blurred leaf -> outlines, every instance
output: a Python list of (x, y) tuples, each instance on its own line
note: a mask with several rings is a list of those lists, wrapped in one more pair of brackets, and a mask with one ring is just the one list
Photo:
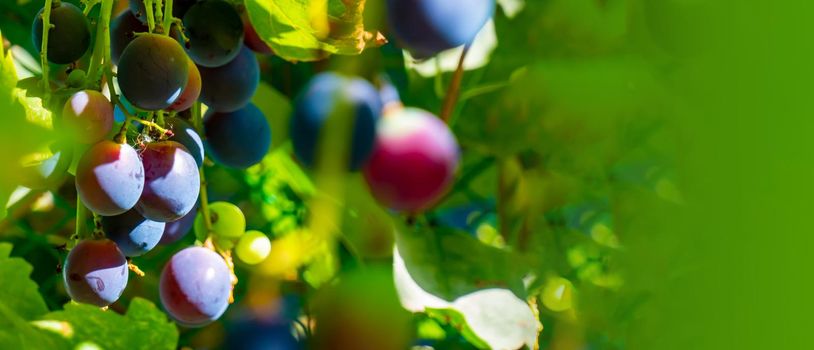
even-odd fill
[[(380, 33), (365, 31), (363, 21), (365, 0), (335, 0), (307, 1), (285, 0), (247, 0), (245, 4), (251, 22), (258, 34), (273, 50), (275, 54), (289, 61), (312, 61), (322, 59), (331, 54), (353, 55), (361, 53), (367, 46), (379, 46), (386, 41)], [(328, 16), (328, 8), (335, 12), (344, 4), (344, 12), (338, 16)]]
[(74, 346), (89, 341), (104, 349), (175, 349), (178, 342), (178, 332), (174, 322), (168, 320), (166, 315), (151, 302), (140, 298), (134, 298), (130, 304), (126, 315), (120, 315), (110, 310), (104, 311), (97, 307), (91, 305), (71, 303), (66, 304), (64, 310), (50, 313), (43, 318), (47, 320), (65, 321), (73, 328), (73, 334), (68, 339)]
[(289, 138), (288, 134), (289, 130), (289, 120), (291, 115), (292, 109), (290, 101), (282, 94), (266, 83), (261, 81), (252, 99), (252, 101), (263, 113), (271, 127), (272, 133), (272, 144), (271, 149), (276, 149), (285, 143)]
[(48, 312), (45, 302), (39, 293), (37, 286), (29, 277), (33, 269), (29, 263), (20, 258), (13, 258), (9, 257), (12, 248), (11, 244), (5, 243), (0, 243), (0, 278), (3, 282), (3, 288), (0, 288), (0, 304), (6, 303), (7, 309), (24, 319), (29, 320), (34, 319)]

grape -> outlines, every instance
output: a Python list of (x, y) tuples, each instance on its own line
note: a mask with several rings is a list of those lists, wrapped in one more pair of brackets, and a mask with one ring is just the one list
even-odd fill
[(55, 143), (50, 148), (50, 152), (46, 152), (47, 158), (40, 160), (35, 160), (24, 165), (22, 169), (21, 184), (32, 189), (45, 189), (58, 187), (65, 178), (73, 159), (72, 154), (72, 146), (62, 143)]
[(187, 45), (187, 54), (199, 65), (205, 67), (217, 67), (225, 64), (234, 59), (240, 50), (243, 39), (243, 24), (237, 11), (228, 2), (217, 0), (196, 2), (183, 17), (183, 24), (189, 41)]
[(168, 313), (180, 324), (192, 327), (200, 327), (220, 317), (227, 308), (231, 289), (231, 274), (224, 260), (216, 253), (203, 247), (191, 247), (180, 251), (173, 256), (162, 271), (159, 285), (161, 302)]
[(377, 131), (376, 145), (372, 156), (364, 170), (365, 178), (372, 193), (378, 202), (393, 209), (401, 211), (416, 212), (429, 207), (443, 195), (451, 184), (459, 161), (459, 150), (454, 136), (446, 125), (439, 119), (428, 112), (414, 108), (407, 108), (386, 117), (380, 122)]
[(72, 300), (77, 302), (91, 304), (102, 307), (110, 305), (118, 299), (127, 285), (128, 277), (128, 265), (124, 256), (115, 243), (109, 240), (85, 240), (76, 245), (68, 254), (63, 269), (63, 279), (65, 288)]
[[(113, 63), (118, 65), (120, 57), (127, 45), (135, 39), (135, 33), (147, 32), (148, 28), (129, 11), (125, 11), (115, 18), (110, 25), (110, 42), (111, 58)], [(143, 3), (137, 0), (133, 0), (131, 3)]]
[[(244, 234), (246, 226), (245, 216), (241, 210), (233, 204), (228, 202), (213, 202), (208, 205), (210, 214), (212, 233), (213, 237), (221, 248), (227, 249), (231, 249), (233, 244), (230, 242), (236, 240)], [(207, 236), (207, 230), (205, 226), (203, 214), (199, 213), (195, 220), (194, 229), (197, 238), (202, 241), (206, 240)]]
[[(129, 6), (130, 12), (134, 18), (136, 18), (142, 23), (147, 24), (147, 15), (145, 9), (144, 0), (129, 0)], [(182, 18), (191, 6), (195, 4), (198, 0), (173, 0), (173, 6), (172, 15), (177, 18)], [(153, 0), (154, 7), (157, 2), (157, 0)], [(162, 12), (164, 9), (162, 6)]]
[(145, 218), (135, 210), (131, 209), (123, 214), (115, 216), (106, 216), (101, 219), (102, 228), (107, 237), (115, 242), (123, 254), (129, 257), (134, 257), (142, 255), (153, 249), (161, 239), (165, 226), (164, 222), (157, 222)]
[(226, 166), (237, 168), (247, 168), (261, 161), (266, 154), (271, 144), (271, 130), (267, 120), (260, 110), (253, 104), (249, 104), (243, 108), (233, 112), (220, 112), (208, 111), (204, 117), (205, 146), (208, 154), (216, 161)]
[(204, 153), (203, 143), (200, 136), (194, 128), (186, 121), (179, 118), (173, 117), (166, 120), (174, 135), (169, 139), (179, 143), (185, 147), (188, 150), (195, 160), (199, 168), (203, 165)]
[(187, 59), (189, 68), (188, 80), (184, 88), (179, 96), (171, 106), (166, 109), (171, 111), (183, 111), (189, 109), (198, 99), (201, 93), (202, 84), (201, 75), (197, 67), (192, 60)]
[(266, 55), (273, 53), (272, 49), (262, 40), (258, 34), (248, 18), (243, 18), (244, 34), (244, 45), (251, 49), (253, 51), (257, 53)]
[(268, 237), (262, 232), (252, 230), (246, 232), (240, 238), (235, 248), (237, 256), (240, 260), (247, 264), (253, 265), (259, 263), (268, 257), (271, 250), (271, 243)]
[(192, 228), (197, 214), (197, 212), (194, 207), (190, 212), (180, 219), (172, 222), (166, 223), (163, 233), (159, 242), (162, 245), (167, 245), (178, 241), (185, 237)]
[(400, 43), (407, 48), (418, 58), (424, 58), (432, 56), (441, 51), (470, 43), (492, 15), (494, 11), (494, 0), (388, 0), (388, 19), (395, 36)]
[[(337, 118), (342, 118), (342, 110), (352, 111), (354, 118), (353, 132), (348, 163), (351, 170), (357, 170), (366, 162), (370, 155), (374, 144), (376, 127), (382, 108), (377, 90), (365, 80), (345, 77), (332, 73), (322, 73), (313, 78), (298, 97), (295, 103), (290, 132), (295, 154), (299, 160), (308, 166), (313, 166), (318, 162), (317, 158), (321, 140), (324, 140), (325, 131), (336, 127)], [(329, 156), (342, 156), (331, 153)], [(333, 121), (334, 125), (325, 127)]]
[(148, 144), (142, 153), (142, 160), (144, 167), (144, 190), (136, 206), (137, 210), (146, 218), (157, 221), (166, 222), (178, 220), (192, 210), (197, 200), (200, 190), (200, 177), (197, 165), (194, 158), (183, 145), (174, 141), (163, 141)]
[(244, 107), (249, 103), (259, 84), (259, 67), (253, 52), (244, 46), (235, 58), (223, 66), (212, 68), (200, 67), (202, 82), (200, 100), (214, 111), (231, 112)]
[(142, 193), (144, 185), (144, 168), (137, 152), (130, 146), (126, 144), (119, 144), (108, 140), (104, 140), (94, 145), (83, 154), (77, 166), (76, 175), (76, 187), (79, 197), (86, 206), (95, 213), (106, 216), (119, 215), (134, 207)]
[(541, 299), (544, 305), (549, 309), (556, 312), (561, 312), (570, 309), (572, 306), (572, 301), (573, 285), (569, 280), (559, 277), (553, 277), (544, 286)]
[(111, 131), (113, 124), (113, 106), (104, 95), (97, 91), (93, 90), (83, 90), (72, 95), (64, 105), (62, 116), (62, 121), (64, 125), (70, 132), (72, 138), (80, 142), (89, 144), (97, 142), (101, 140)]
[[(49, 31), (49, 36), (47, 48), (47, 61), (58, 64), (67, 64), (75, 61), (83, 56), (90, 46), (90, 24), (79, 8), (67, 2), (60, 2), (59, 4), (51, 8), (49, 22), (53, 26)], [(44, 9), (41, 9), (35, 17), (32, 30), (32, 35), (34, 46), (39, 54), (42, 45), (43, 24), (42, 17)]]
[(118, 80), (122, 95), (136, 107), (145, 110), (160, 110), (168, 107), (179, 97), (187, 82), (189, 73), (188, 58), (179, 44), (174, 40), (166, 36), (154, 34), (146, 34), (136, 38), (126, 47), (119, 60), (118, 73)]

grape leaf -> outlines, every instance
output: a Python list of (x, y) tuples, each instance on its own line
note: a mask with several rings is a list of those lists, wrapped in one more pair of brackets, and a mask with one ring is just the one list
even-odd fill
[[(271, 47), (276, 55), (290, 61), (311, 61), (323, 59), (330, 54), (355, 55), (361, 53), (366, 47), (383, 45), (386, 41), (380, 33), (364, 31), (363, 15), (366, 0), (330, 0), (314, 1), (292, 0), (247, 0), (245, 3), (248, 16), (259, 37)], [(344, 4), (344, 12), (337, 15), (337, 9), (342, 9)]]
[(38, 292), (38, 286), (28, 277), (33, 270), (30, 264), (20, 258), (10, 258), (11, 245), (7, 243), (0, 243), (0, 278), (3, 282), (3, 288), (0, 288), (0, 304), (5, 304), (8, 310), (14, 313), (23, 319), (28, 320), (34, 319), (48, 312), (45, 302)]
[(66, 304), (64, 310), (52, 312), (45, 316), (43, 320), (64, 321), (72, 330), (72, 334), (65, 334), (68, 341), (76, 346), (84, 342), (91, 341), (100, 347), (106, 349), (175, 349), (179, 335), (174, 323), (168, 320), (165, 314), (157, 308), (152, 302), (139, 298), (134, 298), (130, 304), (126, 315), (120, 315), (112, 311), (104, 311), (95, 306), (83, 304), (71, 303)]

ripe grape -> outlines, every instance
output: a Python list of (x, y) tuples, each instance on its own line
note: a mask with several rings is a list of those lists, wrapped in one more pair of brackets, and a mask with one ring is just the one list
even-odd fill
[(153, 249), (161, 238), (165, 227), (164, 223), (150, 220), (145, 218), (135, 210), (131, 209), (123, 214), (114, 216), (106, 216), (102, 217), (101, 222), (103, 231), (109, 239), (114, 241), (125, 256), (134, 257), (142, 255)]
[(263, 233), (255, 230), (245, 231), (245, 234), (241, 236), (235, 248), (237, 256), (240, 260), (247, 264), (253, 265), (261, 262), (268, 256), (271, 250), (271, 243), (268, 237)]
[(398, 41), (413, 53), (418, 58), (426, 58), (445, 50), (466, 44), (472, 41), (494, 12), (494, 0), (388, 0), (388, 19), (391, 27)]
[[(135, 33), (147, 32), (148, 28), (129, 11), (125, 11), (115, 18), (110, 25), (110, 42), (111, 58), (113, 63), (118, 65), (119, 60), (126, 46), (135, 39)], [(142, 1), (134, 0), (130, 3), (143, 3)]]
[(200, 189), (200, 178), (198, 168), (194, 158), (183, 145), (174, 141), (162, 141), (148, 144), (142, 152), (142, 160), (144, 167), (144, 190), (136, 206), (137, 210), (146, 218), (157, 221), (166, 222), (178, 220), (192, 210), (197, 200)]
[(430, 206), (442, 196), (451, 184), (459, 161), (459, 150), (454, 135), (442, 121), (428, 112), (414, 108), (407, 108), (386, 117), (379, 123), (373, 154), (364, 170), (365, 178), (373, 195), (381, 204), (399, 211), (417, 212)]
[(241, 168), (247, 168), (261, 161), (266, 154), (271, 144), (271, 130), (267, 120), (260, 110), (253, 104), (249, 104), (235, 112), (220, 112), (208, 111), (204, 117), (205, 144), (207, 152), (215, 161), (228, 167)]
[(76, 186), (77, 192), (84, 205), (97, 214), (108, 216), (119, 215), (134, 207), (141, 195), (144, 185), (144, 168), (137, 152), (130, 146), (126, 144), (119, 144), (108, 140), (104, 140), (94, 145), (85, 152), (79, 161), (76, 172)]
[[(216, 244), (223, 249), (231, 249), (234, 241), (238, 239), (244, 234), (246, 226), (245, 216), (241, 210), (234, 204), (227, 202), (213, 202), (208, 205), (210, 215), (212, 234)], [(194, 229), (197, 238), (202, 241), (206, 240), (208, 234), (204, 221), (203, 213), (199, 213), (195, 220)]]
[(188, 150), (195, 160), (199, 168), (203, 165), (204, 153), (203, 143), (200, 136), (194, 128), (193, 126), (183, 119), (173, 117), (166, 120), (174, 135), (169, 140), (175, 141), (181, 144)]
[(65, 288), (71, 299), (77, 302), (91, 304), (102, 307), (110, 305), (118, 299), (127, 285), (128, 277), (128, 265), (125, 257), (114, 242), (106, 240), (85, 240), (76, 245), (68, 254), (63, 269), (63, 279)]
[(93, 90), (83, 90), (72, 95), (64, 105), (62, 116), (62, 121), (74, 140), (88, 144), (97, 142), (101, 140), (111, 131), (113, 124), (113, 106), (104, 95), (97, 91)]
[[(79, 8), (69, 2), (60, 2), (59, 4), (51, 8), (49, 21), (52, 27), (49, 31), (49, 36), (47, 48), (47, 61), (58, 64), (67, 64), (75, 61), (82, 57), (90, 46), (90, 24)], [(41, 9), (35, 17), (32, 30), (33, 42), (38, 54), (42, 46), (43, 23), (42, 18), (44, 9)]]
[[(343, 113), (353, 113), (353, 134), (349, 137), (351, 142), (347, 164), (351, 170), (357, 170), (365, 163), (371, 154), (375, 138), (376, 127), (382, 108), (381, 102), (377, 91), (371, 84), (362, 79), (344, 77), (334, 73), (322, 73), (313, 78), (298, 97), (295, 103), (290, 132), (295, 154), (300, 161), (308, 166), (314, 166), (318, 161), (320, 142), (325, 139), (325, 131), (336, 128), (336, 123), (345, 120)], [(334, 154), (324, 156), (344, 156)]]
[(65, 178), (68, 170), (72, 162), (73, 156), (72, 147), (64, 143), (55, 143), (50, 148), (50, 156), (41, 160), (35, 160), (29, 163), (23, 165), (21, 178), (22, 185), (32, 189), (41, 189), (56, 188)]
[(202, 84), (201, 75), (197, 66), (191, 60), (187, 60), (189, 68), (188, 80), (184, 88), (179, 96), (172, 105), (167, 108), (167, 110), (180, 112), (189, 109), (198, 99), (201, 93)]
[(163, 233), (159, 242), (159, 244), (166, 245), (179, 241), (188, 234), (194, 224), (197, 212), (194, 208), (182, 218), (175, 221), (166, 223)]
[(259, 67), (253, 52), (244, 46), (236, 57), (224, 65), (212, 68), (201, 67), (200, 72), (202, 81), (201, 85), (200, 100), (214, 111), (231, 112), (244, 107), (249, 103), (259, 84)]
[(178, 98), (187, 83), (189, 73), (188, 58), (179, 44), (174, 40), (166, 36), (154, 34), (147, 34), (138, 37), (131, 42), (124, 50), (119, 61), (118, 72), (118, 80), (122, 95), (136, 107), (145, 110), (158, 110), (167, 108)]
[(202, 247), (189, 247), (175, 254), (166, 265), (162, 271), (159, 285), (161, 302), (168, 313), (180, 324), (192, 327), (200, 327), (220, 317), (227, 308), (231, 289), (231, 274), (224, 260), (217, 253)]
[(183, 17), (183, 23), (189, 41), (186, 48), (189, 55), (198, 65), (205, 67), (217, 67), (225, 64), (234, 59), (240, 50), (243, 39), (243, 24), (237, 11), (228, 2), (217, 0), (199, 1), (191, 7)]

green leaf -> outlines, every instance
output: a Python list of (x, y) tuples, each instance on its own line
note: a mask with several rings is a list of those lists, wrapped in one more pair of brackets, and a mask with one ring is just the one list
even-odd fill
[(417, 228), (413, 230), (401, 227), (396, 234), (397, 247), (409, 273), (421, 287), (430, 293), (444, 300), (450, 301), (462, 296), (487, 287), (495, 287), (508, 289), (521, 297), (526, 297), (522, 279), (526, 269), (523, 261), (517, 256), (506, 251), (483, 244), (472, 236), (445, 228)]
[(6, 243), (0, 243), (0, 280), (2, 280), (3, 286), (0, 290), (0, 305), (4, 305), (11, 312), (26, 320), (31, 320), (41, 316), (48, 312), (45, 302), (40, 295), (36, 284), (29, 277), (33, 269), (29, 263), (20, 258), (13, 258), (9, 257), (12, 248), (10, 244)]
[[(364, 0), (346, 0), (341, 2), (337, 0), (308, 1), (300, 0), (246, 0), (245, 4), (249, 18), (259, 37), (265, 41), (273, 50), (275, 54), (289, 61), (312, 61), (322, 59), (331, 54), (353, 55), (361, 53), (366, 47), (380, 45), (386, 42), (381, 34), (365, 31), (363, 22)], [(344, 5), (344, 12), (336, 15), (343, 7), (339, 5)]]
[(66, 339), (75, 346), (85, 342), (91, 342), (105, 349), (175, 349), (178, 342), (179, 334), (173, 322), (168, 320), (166, 315), (151, 302), (140, 298), (134, 298), (130, 304), (128, 311), (125, 315), (120, 315), (112, 311), (106, 311), (91, 305), (72, 303), (66, 304), (64, 310), (50, 313), (42, 319), (46, 320), (65, 321), (74, 331)]
[(288, 141), (289, 121), (292, 111), (292, 107), (290, 102), (287, 97), (276, 90), (267, 83), (261, 81), (252, 99), (252, 101), (264, 115), (271, 126), (272, 134), (272, 144), (271, 149), (276, 149)]

